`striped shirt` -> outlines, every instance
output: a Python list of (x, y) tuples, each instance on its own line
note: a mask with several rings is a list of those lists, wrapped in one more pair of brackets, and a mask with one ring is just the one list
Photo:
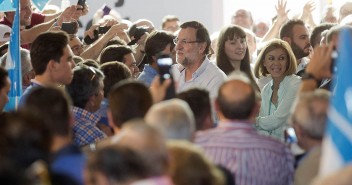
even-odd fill
[(102, 140), (106, 138), (107, 137), (96, 125), (100, 119), (101, 117), (95, 114), (91, 113), (86, 110), (82, 109), (78, 107), (74, 107), (73, 106), (72, 111), (74, 115), (74, 123), (72, 128), (73, 132), (73, 141), (75, 145), (79, 146), (83, 146), (97, 142)]
[(223, 166), (230, 170), (234, 175), (236, 184), (243, 185), (287, 185), (292, 184), (294, 168), (293, 167), (294, 160), (291, 151), (282, 143), (266, 136), (259, 135), (250, 123), (230, 122), (224, 122), (220, 121), (218, 127), (204, 131), (200, 131), (196, 133), (195, 143), (200, 146), (205, 150), (205, 154), (216, 164)]

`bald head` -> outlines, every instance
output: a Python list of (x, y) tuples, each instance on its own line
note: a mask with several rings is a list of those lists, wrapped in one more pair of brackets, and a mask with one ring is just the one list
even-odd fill
[(256, 99), (254, 89), (250, 84), (248, 80), (244, 80), (239, 78), (235, 78), (227, 81), (220, 87), (217, 99), (218, 110), (225, 119), (230, 119), (245, 120), (250, 119), (254, 108), (256, 103)]

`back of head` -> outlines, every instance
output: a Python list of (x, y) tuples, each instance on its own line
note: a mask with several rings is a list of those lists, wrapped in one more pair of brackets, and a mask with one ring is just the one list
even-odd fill
[(108, 94), (113, 85), (121, 81), (122, 80), (127, 79), (132, 77), (131, 71), (129, 69), (126, 65), (120, 62), (115, 62), (117, 61), (113, 62), (109, 62), (105, 63), (100, 66), (101, 71), (103, 72), (105, 76), (104, 81), (104, 97), (108, 98)]
[(63, 55), (64, 49), (68, 44), (69, 39), (68, 35), (64, 32), (59, 31), (61, 32), (46, 32), (39, 35), (32, 43), (30, 53), (32, 65), (36, 75), (40, 75), (44, 73), (48, 64), (50, 60), (55, 60), (53, 61), (59, 62), (62, 55)]
[(102, 72), (100, 70), (93, 67), (89, 67), (85, 65), (79, 65), (81, 66), (76, 66), (74, 69), (74, 75), (72, 81), (69, 85), (66, 86), (66, 89), (71, 98), (73, 102), (73, 106), (75, 106), (84, 109), (91, 96), (96, 95), (100, 92), (99, 91), (100, 84), (103, 80), (104, 76)]
[(328, 30), (332, 27), (336, 25), (337, 24), (331, 23), (323, 23), (319, 25), (313, 28), (313, 29), (310, 36), (310, 42), (313, 48), (316, 46), (320, 45), (321, 37), (321, 33), (326, 30)]
[(25, 110), (36, 116), (41, 117), (45, 124), (50, 130), (54, 135), (64, 136), (68, 136), (70, 132), (70, 128), (71, 112), (69, 106), (70, 102), (67, 96), (63, 91), (57, 88), (53, 87), (39, 87), (30, 92), (30, 93), (26, 99), (21, 109)]
[(50, 130), (48, 129), (40, 118), (35, 116), (28, 112), (19, 111), (21, 112), (12, 112), (8, 114), (5, 120), (1, 120), (2, 122), (0, 130), (0, 158), (7, 157), (11, 159), (19, 165), (25, 168), (29, 167), (32, 163), (38, 160), (43, 160), (47, 161), (49, 156), (50, 148), (52, 140), (52, 136)]
[(210, 50), (211, 41), (210, 38), (208, 31), (204, 26), (202, 23), (195, 21), (187, 21), (189, 22), (185, 22), (182, 24), (180, 26), (181, 29), (191, 28), (196, 29), (196, 40), (201, 42), (205, 42), (206, 43), (206, 47), (204, 51), (205, 53), (203, 54), (208, 54)]
[(294, 26), (299, 25), (300, 25), (304, 26), (305, 24), (302, 20), (298, 19), (291, 19), (285, 23), (281, 28), (279, 32), (279, 38), (282, 39), (285, 37), (292, 38), (293, 38), (293, 30)]
[(191, 140), (193, 136), (195, 129), (195, 123), (194, 116), (190, 108), (187, 103), (181, 100), (177, 99), (170, 99), (172, 100), (163, 101), (159, 103), (153, 105), (147, 113), (145, 118), (147, 123), (156, 127), (156, 128), (160, 129), (167, 139), (186, 140)]
[(146, 124), (142, 119), (136, 119), (138, 120), (133, 120), (126, 122), (123, 126), (121, 130), (116, 141), (118, 145), (126, 146), (132, 149), (142, 156), (147, 166), (151, 176), (159, 176), (164, 175), (167, 169), (168, 161), (167, 151), (166, 149), (165, 140), (162, 134), (155, 128), (151, 126)]
[(235, 72), (230, 75), (229, 79), (222, 84), (219, 89), (218, 96), (216, 100), (219, 110), (221, 114), (225, 119), (238, 120), (248, 120), (251, 118), (256, 103), (256, 98), (255, 91), (248, 78), (241, 72)]
[(168, 150), (170, 155), (170, 164), (168, 170), (168, 172), (172, 179), (175, 185), (219, 185), (224, 184), (224, 179), (221, 171), (216, 168), (215, 165), (208, 160), (201, 149), (192, 144), (188, 142), (182, 141), (172, 141), (167, 143)]
[(211, 104), (208, 91), (203, 89), (194, 88), (177, 94), (177, 98), (178, 98), (187, 102), (193, 113), (195, 118), (196, 126), (196, 130), (202, 130), (206, 128), (207, 126), (203, 124), (208, 115), (209, 117), (211, 114)]
[(347, 16), (352, 14), (352, 1), (347, 1), (343, 4), (342, 4), (339, 10), (339, 22), (340, 22)]
[(99, 61), (100, 61), (100, 65), (101, 64), (112, 61), (118, 61), (124, 63), (124, 56), (128, 54), (133, 53), (132, 49), (130, 47), (122, 45), (118, 46), (116, 45), (113, 45), (106, 47), (101, 53)]
[(170, 51), (175, 47), (175, 43), (174, 45), (173, 40), (174, 36), (170, 33), (163, 31), (153, 31), (153, 32), (149, 34), (145, 41), (145, 56), (147, 57), (147, 61), (151, 64), (153, 63), (153, 61), (152, 57), (155, 56), (155, 57), (159, 54), (165, 49), (168, 44), (170, 44)]
[(143, 118), (147, 112), (150, 107), (151, 107), (153, 102), (152, 97), (147, 87), (143, 84), (139, 82), (130, 80), (123, 80), (117, 84), (112, 87), (109, 94), (109, 108), (111, 112), (113, 121), (116, 127), (120, 128), (123, 123), (131, 119), (138, 118)]
[(305, 134), (312, 139), (318, 140), (322, 140), (324, 133), (327, 119), (327, 115), (328, 107), (330, 99), (330, 93), (325, 90), (316, 90), (316, 91), (308, 93), (303, 94), (297, 99), (298, 101), (295, 107), (294, 112), (291, 118), (293, 123), (294, 124), (298, 124), (303, 130)]
[(90, 155), (88, 161), (87, 167), (87, 171), (90, 177), (93, 182), (97, 180), (97, 174), (101, 174), (111, 183), (117, 183), (119, 184), (130, 183), (137, 180), (143, 179), (148, 177), (148, 170), (146, 165), (142, 157), (136, 152), (129, 148), (122, 146), (117, 146), (115, 145), (102, 148), (95, 152)]

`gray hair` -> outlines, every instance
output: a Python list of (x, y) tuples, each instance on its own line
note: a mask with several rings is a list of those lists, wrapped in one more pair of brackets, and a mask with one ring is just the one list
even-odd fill
[(147, 123), (159, 129), (164, 135), (167, 139), (172, 140), (192, 140), (193, 134), (195, 131), (195, 119), (192, 111), (187, 103), (182, 100), (177, 99), (174, 99), (161, 102), (152, 106), (146, 115), (145, 119)]
[[(21, 48), (20, 50), (21, 60), (21, 69), (22, 77), (29, 72), (33, 70), (32, 64), (31, 63), (30, 52), (26, 49)], [(9, 53), (6, 53), (6, 54), (2, 56), (0, 60), (1, 66), (5, 68), (6, 64), (7, 54)]]

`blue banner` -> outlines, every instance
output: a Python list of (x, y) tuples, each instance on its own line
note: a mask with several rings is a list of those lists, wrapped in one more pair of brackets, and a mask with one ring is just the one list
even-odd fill
[(4, 67), (8, 70), (11, 83), (11, 88), (9, 94), (9, 101), (5, 107), (4, 111), (9, 111), (17, 109), (17, 105), (22, 94), (22, 79), (21, 70), (20, 49), (20, 31), (19, 4), (19, 0), (13, 0), (14, 6), (16, 7), (16, 11), (13, 24), (12, 29), (10, 40), (9, 50), (8, 51), (6, 63), (6, 67)]

